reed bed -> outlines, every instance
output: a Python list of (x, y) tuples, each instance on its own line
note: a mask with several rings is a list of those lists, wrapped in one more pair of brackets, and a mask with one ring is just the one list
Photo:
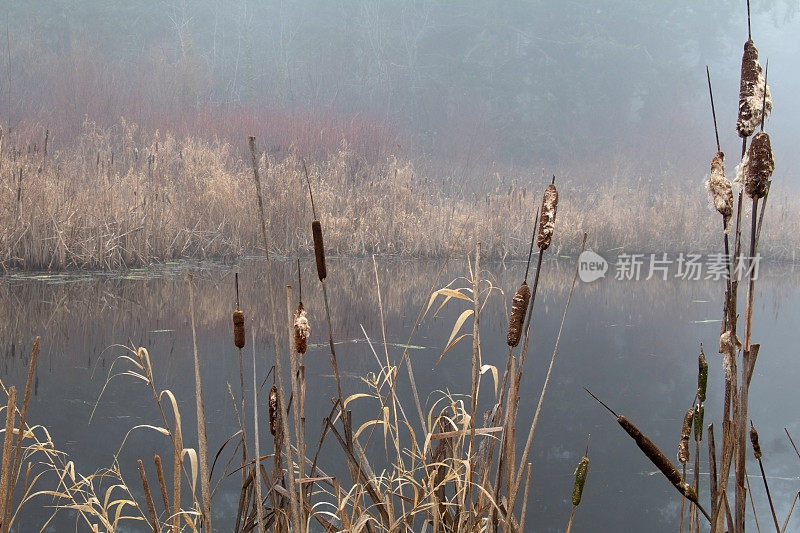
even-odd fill
[[(229, 259), (258, 253), (263, 246), (257, 225), (258, 207), (250, 187), (250, 160), (229, 144), (160, 132), (143, 132), (135, 125), (122, 121), (106, 130), (87, 122), (71, 144), (43, 151), (32, 146), (43, 144), (46, 131), (5, 134), (0, 169), (0, 269), (111, 269), (140, 266), (182, 258)], [(539, 203), (534, 186), (520, 184), (518, 176), (497, 176), (480, 192), (467, 191), (456, 178), (420, 175), (413, 162), (392, 156), (381, 159), (368, 158), (342, 142), (339, 149), (307, 164), (307, 171), (320, 207), (318, 218), (325, 228), (325, 243), (328, 254), (366, 257), (373, 253), (416, 257), (443, 258), (453, 244), (453, 236), (463, 232), (481, 240), (486, 258), (526, 258), (527, 239), (522, 237), (531, 213)], [(605, 180), (602, 187), (577, 185), (563, 178), (559, 188), (572, 199), (563, 209), (557, 253), (574, 253), (583, 231), (590, 233), (589, 248), (600, 251), (612, 249), (707, 252), (716, 249), (717, 232), (691, 222), (706, 216), (705, 204), (684, 201), (686, 190), (697, 185), (657, 176), (628, 176)], [(300, 157), (259, 152), (257, 156), (262, 169), (267, 230), (272, 234), (271, 251), (282, 255), (309, 253), (314, 237), (303, 230), (314, 219), (303, 191), (306, 185)], [(782, 259), (795, 259), (800, 243), (784, 236), (800, 234), (799, 201), (776, 185), (767, 221), (777, 232), (766, 234), (760, 246), (763, 254)]]

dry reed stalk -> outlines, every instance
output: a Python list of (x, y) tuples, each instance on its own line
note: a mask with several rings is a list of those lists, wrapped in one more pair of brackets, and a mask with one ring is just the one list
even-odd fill
[(525, 531), (525, 525), (527, 510), (527, 506), (529, 497), (530, 481), (531, 477), (532, 463), (528, 461), (526, 471), (526, 475), (525, 488), (523, 496), (523, 501), (521, 510), (520, 515), (520, 520), (519, 524), (518, 531), (523, 532)]
[(170, 509), (169, 500), (167, 490), (161, 459), (159, 455), (155, 453), (154, 457), (154, 461), (156, 469), (157, 477), (159, 483), (160, 491), (165, 512), (165, 514), (169, 519)]
[[(257, 529), (258, 533), (265, 533), (265, 529), (261, 504), (262, 500), (261, 493), (261, 484), (259, 468), (261, 459), (260, 454), (259, 437), (258, 394), (256, 362), (255, 339), (255, 331), (251, 333), (252, 343), (253, 382), (253, 402), (254, 434), (254, 445), (255, 461), (254, 474), (255, 500), (254, 504), (256, 516)], [(277, 448), (274, 455), (279, 455)]]
[(712, 519), (699, 503), (697, 494), (692, 486), (686, 482), (677, 468), (664, 454), (635, 424), (625, 417), (616, 413), (589, 390), (585, 389), (588, 393), (614, 416), (620, 425), (636, 443), (639, 448), (645, 455), (659, 470), (673, 486), (681, 494), (696, 505), (706, 518), (710, 521)]
[[(472, 473), (474, 469), (474, 458), (475, 435), (474, 430), (476, 426), (475, 420), (476, 418), (480, 379), (481, 357), (480, 328), (480, 287), (481, 265), (481, 253), (482, 249), (481, 242), (476, 242), (474, 270), (472, 278), (473, 302), (472, 360), (471, 385), (471, 399), (470, 424), (471, 432), (469, 444), (469, 455), (470, 459), (468, 484), (465, 494), (466, 500), (471, 502)], [(467, 514), (462, 512), (462, 516)]]
[(292, 455), (291, 435), (288, 421), (286, 415), (288, 412), (288, 407), (285, 403), (286, 393), (286, 388), (284, 384), (283, 365), (280, 351), (276, 342), (274, 345), (275, 355), (275, 375), (277, 379), (278, 397), (278, 409), (280, 416), (278, 417), (283, 435), (283, 453), (287, 462), (286, 469), (286, 476), (289, 494), (290, 514), (292, 531), (300, 532), (302, 533), (305, 522), (301, 520)]
[[(718, 482), (717, 473), (716, 449), (713, 424), (709, 424), (707, 429), (708, 435), (707, 443), (709, 459), (709, 490), (712, 520), (717, 515), (717, 511), (716, 507), (717, 503)], [(712, 522), (712, 530), (713, 528), (713, 520)]]
[(33, 388), (35, 372), (37, 366), (40, 343), (40, 338), (38, 335), (34, 340), (29, 363), (25, 391), (23, 397), (22, 408), (20, 412), (19, 432), (16, 444), (12, 463), (10, 485), (6, 499), (0, 499), (0, 504), (4, 505), (5, 511), (2, 516), (2, 532), (7, 533), (10, 529), (10, 523), (11, 517), (10, 513), (14, 498), (15, 489), (18, 479), (19, 467), (21, 459), (21, 448), (24, 437), (27, 417), (27, 411), (31, 392)]
[(152, 527), (153, 533), (159, 533), (160, 531), (159, 523), (155, 509), (155, 505), (150, 490), (143, 463), (140, 458), (137, 463), (139, 473), (143, 488), (149, 515), (152, 522)]
[(242, 477), (243, 484), (247, 475), (246, 468), (248, 452), (247, 451), (247, 442), (245, 418), (245, 404), (243, 358), (242, 350), (246, 344), (245, 315), (240, 309), (238, 272), (235, 272), (236, 309), (233, 314), (234, 340), (234, 344), (238, 350), (239, 375), (240, 379), (240, 400), (241, 410), (238, 419), (241, 431), (242, 457), (241, 461)]
[[(292, 394), (295, 399), (293, 403), (293, 415), (295, 430), (295, 436), (297, 444), (297, 461), (298, 479), (305, 479), (305, 455), (306, 449), (304, 427), (302, 423), (300, 407), (303, 402), (300, 398), (300, 386), (298, 380), (298, 368), (295, 345), (296, 329), (293, 308), (293, 294), (291, 285), (286, 285), (286, 300), (288, 335), (288, 348), (290, 367), (291, 386)], [(306, 502), (303, 482), (299, 482), (299, 495), (301, 502)], [(306, 518), (303, 505), (301, 512), (301, 524), (306, 525)], [(297, 497), (293, 492), (292, 497)]]
[(196, 404), (198, 440), (199, 468), (200, 474), (203, 522), (206, 531), (210, 533), (212, 529), (211, 502), (210, 477), (208, 462), (208, 447), (205, 414), (199, 356), (197, 344), (195, 320), (193, 281), (191, 273), (188, 277), (188, 284), (190, 300), (190, 312), (193, 348)]
[(779, 533), (781, 532), (781, 527), (778, 520), (769, 487), (767, 477), (764, 470), (762, 458), (762, 453), (759, 441), (759, 436), (757, 431), (751, 420), (750, 423), (750, 430), (749, 434), (754, 456), (758, 461), (768, 501), (776, 530)]
[[(10, 480), (11, 460), (11, 448), (13, 441), (13, 432), (16, 415), (16, 406), (17, 392), (16, 387), (11, 386), (8, 391), (8, 397), (6, 409), (6, 419), (4, 436), (2, 454), (2, 464), (0, 471), (0, 502), (7, 502), (8, 486)], [(5, 503), (2, 515), (6, 514)]]
[[(532, 423), (528, 435), (514, 482), (509, 493), (508, 506), (509, 512), (513, 514), (513, 511), (522, 481), (523, 466), (527, 461), (538, 421), (558, 350), (567, 314), (578, 276), (579, 261), (576, 261), (575, 270), (562, 316), (549, 366), (542, 387)], [(584, 232), (579, 255), (585, 250), (588, 234)], [(518, 383), (521, 378), (521, 369), (520, 375), (517, 379)], [(528, 340), (526, 337), (526, 349)], [(516, 386), (518, 391), (519, 385)]]
[[(766, 84), (762, 68), (758, 61), (758, 52), (752, 40), (748, 39), (744, 45), (744, 51), (742, 56), (738, 116), (736, 127), (739, 136), (745, 139), (751, 135), (762, 121), (764, 116), (771, 111), (772, 105), (769, 87)], [(761, 104), (764, 100), (767, 104)]]

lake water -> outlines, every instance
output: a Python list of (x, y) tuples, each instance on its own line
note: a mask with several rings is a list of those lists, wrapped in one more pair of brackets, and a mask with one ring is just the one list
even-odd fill
[[(139, 424), (161, 424), (148, 386), (125, 375), (111, 380), (90, 424), (90, 415), (115, 358), (127, 352), (121, 345), (147, 347), (154, 365), (156, 386), (173, 390), (181, 407), (186, 446), (196, 446), (192, 345), (186, 272), (194, 273), (198, 336), (211, 454), (238, 428), (227, 386), (239, 397), (238, 355), (232, 341), (231, 314), (235, 306), (234, 273), (239, 271), (241, 304), (249, 319), (245, 368), (252, 368), (251, 331), (255, 331), (258, 381), (264, 380), (274, 353), (266, 343), (267, 292), (262, 261), (245, 260), (238, 264), (181, 264), (115, 274), (7, 275), (0, 277), (0, 375), (4, 384), (24, 388), (27, 361), (34, 335), (42, 335), (42, 346), (28, 421), (47, 426), (55, 442), (85, 474), (110, 465), (128, 430)], [(621, 281), (602, 279), (590, 284), (577, 282), (532, 451), (533, 469), (528, 521), (530, 531), (563, 531), (570, 513), (573, 473), (591, 433), (589, 474), (583, 499), (575, 518), (574, 531), (676, 531), (680, 504), (676, 491), (654, 469), (613, 418), (582, 390), (588, 387), (616, 410), (630, 418), (674, 460), (682, 418), (695, 395), (698, 349), (702, 342), (711, 366), (705, 422), (715, 422), (718, 446), (721, 440), (722, 364), (717, 348), (723, 282), (671, 280)], [(783, 431), (800, 438), (797, 410), (799, 373), (797, 344), (791, 332), (800, 324), (800, 275), (787, 266), (762, 265), (756, 296), (754, 341), (763, 344), (751, 389), (750, 415), (759, 430), (772, 494), (782, 522), (800, 485), (800, 464)], [(331, 260), (328, 281), (334, 333), (345, 395), (367, 391), (360, 377), (378, 369), (364, 330), (382, 358), (381, 332), (373, 267), (371, 260)], [(452, 258), (437, 281), (440, 263), (377, 259), (391, 360), (396, 362), (431, 288), (439, 288), (468, 272), (465, 257)], [(437, 363), (455, 321), (467, 302), (453, 300), (435, 316), (429, 312), (410, 342), (412, 364), (425, 411), (444, 391), (469, 393), (471, 342), (466, 338)], [(546, 260), (532, 325), (533, 340), (523, 379), (517, 431), (522, 449), (553, 347), (574, 267), (574, 259)], [(303, 260), (303, 297), (312, 327), (312, 343), (306, 356), (308, 441), (311, 448), (336, 391), (330, 368), (324, 308), (312, 258)], [(119, 457), (121, 471), (137, 496), (142, 496), (135, 461), (142, 457), (154, 486), (153, 453), (161, 454), (170, 477), (170, 439), (153, 431), (139, 428), (129, 435)], [(506, 305), (500, 292), (491, 297), (481, 316), (483, 362), (505, 368)], [(231, 528), (238, 498), (237, 474), (223, 481), (214, 497), (215, 526), (221, 531)], [(510, 298), (522, 278), (524, 263), (484, 264), (486, 276)], [(761, 526), (769, 528), (771, 521), (757, 464), (749, 453), (749, 470)], [(21, 519), (22, 531), (36, 530), (49, 515), (47, 497), (28, 505)], [(347, 480), (342, 455), (332, 440), (322, 448), (322, 468)], [(275, 284), (297, 284), (293, 263), (287, 260), (278, 265)], [(405, 370), (400, 370), (400, 394), (410, 420), (416, 420)], [(366, 400), (355, 404), (354, 426), (374, 417), (377, 409)], [(261, 451), (271, 453), (264, 394), (262, 398)], [(707, 451), (701, 451), (701, 493), (707, 501)], [(378, 466), (386, 459), (381, 442), (373, 442), (367, 450)], [(55, 532), (75, 522), (66, 511), (50, 527)], [(252, 405), (252, 375), (246, 371), (248, 411)], [(491, 376), (483, 380), (484, 405), (491, 395)], [(800, 518), (793, 519), (788, 530), (800, 529)], [(285, 314), (285, 299), (281, 291), (279, 312)], [(134, 523), (125, 530), (144, 530)], [(467, 285), (461, 278), (452, 287)]]

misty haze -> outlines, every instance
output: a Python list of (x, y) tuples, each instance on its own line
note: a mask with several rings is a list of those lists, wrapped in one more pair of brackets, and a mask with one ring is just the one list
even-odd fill
[(504, 532), (800, 530), (794, 511), (800, 490), (797, 348), (790, 333), (800, 321), (800, 187), (795, 179), (800, 169), (800, 4), (799, 0), (678, 2), (371, 0), (129, 0), (0, 0), (0, 98), (0, 533), (36, 531), (225, 531)]

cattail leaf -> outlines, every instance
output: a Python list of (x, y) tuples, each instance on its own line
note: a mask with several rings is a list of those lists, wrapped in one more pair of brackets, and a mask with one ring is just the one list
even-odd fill
[(437, 297), (441, 295), (445, 297), (443, 302), (437, 309), (436, 314), (452, 297), (470, 302), (472, 302), (471, 298), (460, 292), (460, 290), (447, 288), (443, 288), (437, 290), (432, 293), (423, 316), (427, 314)]
[(493, 376), (494, 384), (494, 390), (496, 396), (497, 394), (499, 382), (499, 375), (497, 367), (493, 365), (487, 364), (483, 364), (480, 370), (480, 374), (483, 375), (486, 371), (491, 370)]
[(449, 349), (452, 340), (458, 333), (467, 319), (474, 313), (474, 309), (468, 309), (463, 311), (456, 321), (447, 342), (447, 346), (446, 350)]
[(181, 457), (187, 455), (189, 456), (190, 466), (192, 481), (192, 491), (195, 491), (197, 475), (198, 475), (198, 458), (196, 450), (192, 448), (184, 448), (181, 453)]
[(361, 398), (375, 398), (375, 395), (367, 393), (356, 393), (347, 397), (343, 402), (343, 406), (345, 407), (352, 401)]

